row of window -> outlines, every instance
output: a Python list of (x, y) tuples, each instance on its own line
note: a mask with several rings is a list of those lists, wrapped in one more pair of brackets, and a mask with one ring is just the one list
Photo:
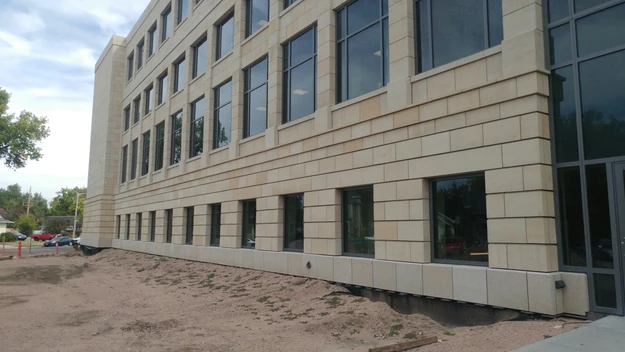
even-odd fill
[[(433, 235), (432, 248), (433, 258), (439, 261), (448, 261), (472, 263), (488, 263), (488, 249), (485, 183), (483, 174), (456, 177), (434, 180), (431, 184), (432, 231)], [(346, 189), (342, 190), (342, 217), (343, 253), (347, 255), (364, 256), (375, 256), (374, 235), (374, 207), (373, 186)], [(304, 233), (304, 194), (283, 195), (284, 213), (283, 230), (284, 250), (303, 251)], [(241, 248), (255, 248), (256, 234), (256, 200), (246, 200), (242, 204)], [(219, 247), (221, 204), (210, 205), (211, 211), (210, 245)], [(185, 244), (193, 244), (194, 207), (185, 207), (184, 211), (185, 223)], [(173, 225), (172, 217), (174, 212), (170, 209), (165, 211), (165, 242), (170, 243)], [(156, 212), (150, 212), (150, 240), (154, 242)], [(141, 213), (137, 213), (137, 239), (141, 240)], [(126, 215), (126, 239), (130, 238), (130, 215)], [(120, 239), (120, 224), (121, 216), (118, 216), (118, 228), (117, 235)]]

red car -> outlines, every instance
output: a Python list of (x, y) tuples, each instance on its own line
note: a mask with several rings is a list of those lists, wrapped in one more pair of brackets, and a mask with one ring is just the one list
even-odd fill
[(43, 241), (50, 240), (57, 236), (59, 236), (58, 235), (46, 233), (42, 233), (40, 234), (35, 234), (31, 235), (31, 238), (36, 241)]

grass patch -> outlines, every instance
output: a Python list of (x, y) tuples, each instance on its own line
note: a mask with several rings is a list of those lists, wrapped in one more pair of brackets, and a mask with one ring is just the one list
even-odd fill
[(456, 334), (450, 331), (446, 331), (445, 330), (444, 335), (450, 336), (454, 336)]
[(325, 312), (320, 312), (319, 315), (320, 316), (324, 317), (325, 316), (329, 315), (331, 313)]
[(408, 333), (407, 332), (404, 336), (404, 340), (405, 339), (413, 340), (418, 338), (416, 337), (418, 337), (416, 333), (412, 332)]
[(390, 327), (389, 336), (397, 336), (399, 333), (404, 327), (402, 324), (398, 324)]
[(263, 303), (267, 301), (269, 301), (267, 300), (271, 297), (269, 296), (264, 296), (257, 299), (257, 301), (261, 303)]
[(325, 303), (331, 308), (337, 308), (340, 306), (344, 305), (344, 303), (340, 298), (335, 296), (329, 299), (325, 300)]
[(135, 271), (137, 272), (142, 272), (146, 270), (145, 268), (140, 268)]
[(288, 302), (292, 300), (289, 298), (279, 298), (280, 302)]
[(242, 277), (238, 276), (234, 279), (234, 282), (237, 282), (241, 280), (241, 278)]
[(352, 303), (361, 303), (365, 301), (366, 300), (362, 297), (359, 298), (354, 300), (353, 299)]

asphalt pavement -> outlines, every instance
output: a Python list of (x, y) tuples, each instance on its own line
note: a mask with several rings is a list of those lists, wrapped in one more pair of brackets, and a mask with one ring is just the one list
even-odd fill
[[(29, 249), (29, 245), (24, 245), (21, 252), (22, 256), (32, 255), (51, 254), (56, 253), (56, 247), (43, 247), (42, 242), (36, 243), (35, 241)], [(17, 246), (10, 245), (5, 246), (5, 255), (11, 255), (15, 256), (17, 253)], [(71, 250), (74, 250), (73, 246), (59, 246), (59, 254), (62, 254)], [(0, 242), (0, 248), (2, 246)]]

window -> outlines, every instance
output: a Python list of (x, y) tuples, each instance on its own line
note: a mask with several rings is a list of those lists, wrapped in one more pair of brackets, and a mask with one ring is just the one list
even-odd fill
[(150, 226), (149, 234), (150, 238), (150, 242), (154, 242), (155, 241), (156, 223), (156, 213), (155, 211), (151, 211), (149, 214)]
[(150, 131), (148, 131), (143, 134), (142, 145), (142, 156), (141, 171), (141, 175), (144, 176), (149, 172), (149, 161), (150, 139)]
[(181, 159), (181, 146), (183, 113), (182, 110), (174, 114), (171, 118), (171, 127), (172, 125), (171, 141), (170, 165), (173, 165), (179, 163)]
[(194, 216), (194, 207), (186, 207), (185, 209), (186, 221), (186, 229), (185, 234), (186, 242), (184, 242), (188, 245), (192, 245), (193, 243), (193, 238)]
[(171, 5), (169, 5), (161, 15), (162, 24), (161, 33), (161, 43), (165, 41), (171, 34)]
[(162, 104), (167, 100), (168, 96), (168, 78), (167, 73), (165, 73), (158, 78), (159, 89), (158, 92), (158, 105)]
[(233, 48), (234, 32), (234, 20), (233, 15), (228, 16), (224, 21), (217, 25), (217, 41), (216, 60), (218, 60), (231, 50)]
[(169, 210), (165, 210), (166, 224), (166, 243), (170, 243), (172, 242), (173, 228), (173, 209), (167, 209)]
[(131, 216), (132, 215), (128, 214), (126, 216), (126, 240), (129, 240), (130, 236), (130, 222)]
[(155, 22), (152, 27), (149, 29), (148, 34), (149, 43), (148, 44), (148, 57), (150, 57), (155, 53), (157, 45), (157, 37), (156, 33), (157, 29), (157, 25)]
[(436, 180), (432, 182), (432, 226), (434, 238), (433, 245), (434, 259), (441, 261), (460, 261), (469, 263), (481, 262), (488, 263), (488, 246), (485, 183), (484, 175), (474, 175)]
[(120, 239), (121, 237), (121, 215), (117, 215), (117, 239)]
[(221, 204), (212, 204), (211, 207), (211, 211), (210, 244), (212, 246), (220, 246), (220, 238), (221, 216)]
[(134, 65), (134, 52), (131, 52), (127, 59), (127, 81), (128, 81), (133, 77)]
[(130, 113), (131, 107), (129, 104), (124, 110), (124, 119), (123, 124), (124, 122), (124, 131), (127, 131), (130, 127)]
[(228, 145), (230, 141), (231, 131), (231, 125), (232, 109), (231, 105), (232, 93), (232, 85), (230, 79), (229, 81), (216, 88), (215, 89), (215, 104), (213, 148), (216, 149)]
[(284, 101), (283, 114), (283, 123), (293, 121), (305, 116), (312, 114), (315, 110), (316, 94), (316, 27), (314, 27), (284, 45), (284, 52), (283, 97)]
[(193, 46), (193, 60), (192, 75), (192, 79), (197, 78), (200, 74), (205, 73), (208, 56), (207, 49), (207, 41), (206, 36)]
[(358, 0), (338, 11), (337, 16), (337, 51), (338, 73), (337, 77), (338, 87), (337, 101), (341, 102), (361, 95), (382, 87), (387, 84), (389, 79), (388, 40), (388, 2), (383, 0)]
[(127, 174), (127, 165), (128, 151), (128, 147), (127, 145), (122, 148), (122, 165), (121, 182), (122, 184), (126, 182)]
[(189, 147), (189, 158), (191, 158), (202, 154), (203, 150), (203, 141), (204, 119), (204, 114), (205, 104), (204, 97), (200, 98), (191, 104), (190, 138), (189, 139), (190, 144)]
[(145, 43), (143, 38), (138, 44), (136, 49), (137, 57), (137, 70), (139, 70), (143, 65), (144, 49)]
[(288, 8), (290, 6), (299, 0), (284, 0), (284, 9)]
[(246, 18), (247, 22), (246, 29), (246, 37), (248, 37), (259, 29), (263, 26), (268, 23), (269, 15), (269, 0), (248, 0), (246, 6), (247, 10), (247, 14)]
[(177, 13), (177, 19), (176, 23), (177, 25), (181, 23), (183, 19), (187, 18), (188, 12), (188, 0), (178, 0)]
[(183, 56), (182, 59), (181, 59), (174, 64), (174, 74), (173, 89), (173, 93), (175, 93), (184, 88), (185, 82), (185, 60)]
[(138, 143), (138, 139), (134, 139), (132, 142), (132, 147), (131, 152), (132, 150), (131, 163), (131, 175), (130, 179), (133, 180), (136, 178), (137, 170), (137, 163)]
[(243, 201), (242, 226), (242, 247), (247, 248), (255, 248), (255, 238), (256, 216), (256, 200), (249, 200), (247, 201)]
[(295, 195), (284, 196), (284, 250), (303, 251), (304, 233), (304, 194), (299, 194)]
[(374, 256), (374, 238), (373, 187), (367, 185), (367, 187), (348, 189), (343, 191), (342, 203), (343, 253), (347, 255), (362, 256)]
[(139, 122), (141, 114), (141, 97), (140, 95), (134, 99), (133, 102), (133, 124), (135, 124), (138, 122)]
[(165, 126), (165, 121), (164, 121), (156, 125), (156, 137), (155, 152), (154, 171), (158, 171), (158, 170), (162, 169), (163, 165), (164, 153), (164, 148)]
[(249, 137), (265, 131), (267, 124), (267, 74), (268, 76), (267, 58), (264, 59), (245, 70), (244, 116), (244, 127), (243, 138)]
[(136, 240), (139, 241), (141, 240), (142, 222), (142, 213), (137, 213), (136, 216), (136, 226), (137, 236)]
[(416, 40), (417, 64), (417, 71), (422, 72), (462, 58), (500, 44), (503, 38), (503, 27), (502, 0), (477, 0), (473, 1), (457, 0), (417, 0), (415, 6), (416, 13), (415, 18), (417, 22), (415, 36)]
[(144, 91), (144, 116), (149, 114), (152, 112), (153, 108), (153, 97), (154, 93), (152, 84)]

